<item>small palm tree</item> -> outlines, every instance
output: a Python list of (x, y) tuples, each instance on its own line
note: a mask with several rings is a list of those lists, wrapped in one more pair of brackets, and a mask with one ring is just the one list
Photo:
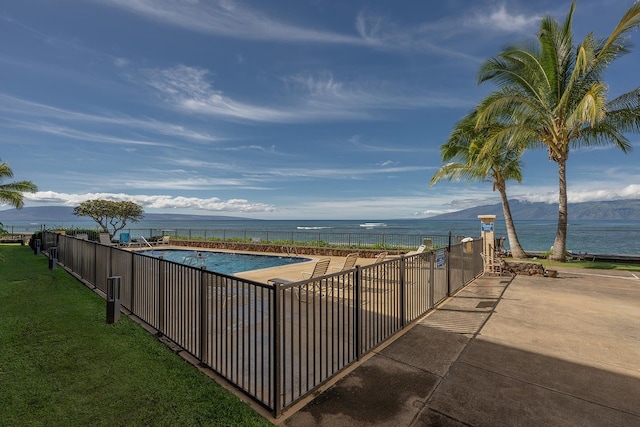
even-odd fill
[(498, 123), (491, 127), (480, 128), (476, 127), (477, 119), (477, 111), (474, 111), (457, 123), (447, 142), (441, 146), (441, 155), (443, 162), (451, 161), (440, 168), (431, 179), (431, 186), (443, 178), (452, 179), (464, 179), (472, 181), (479, 181), (490, 180), (493, 185), (493, 190), (500, 193), (506, 229), (512, 256), (517, 259), (526, 258), (526, 254), (520, 245), (511, 213), (507, 195), (506, 184), (508, 180), (522, 181), (521, 169), (521, 150), (507, 148), (493, 143), (490, 150), (485, 148), (485, 142), (494, 133), (498, 132), (501, 128)]
[(488, 150), (493, 143), (514, 146), (542, 147), (548, 150), (550, 160), (557, 162), (559, 181), (559, 210), (557, 231), (550, 260), (565, 261), (568, 212), (566, 177), (566, 166), (570, 149), (585, 146), (614, 146), (626, 153), (633, 148), (623, 133), (640, 131), (640, 87), (607, 103), (607, 87), (602, 77), (610, 63), (630, 51), (626, 34), (640, 25), (640, 2), (634, 2), (607, 39), (600, 39), (589, 33), (577, 47), (573, 43), (572, 21), (575, 8), (574, 1), (562, 26), (552, 17), (543, 18), (538, 36), (538, 43), (507, 47), (504, 51), (484, 64), (479, 72), (479, 82), (493, 81), (500, 87), (499, 91), (488, 97), (478, 110), (478, 127), (496, 122), (495, 117), (510, 114), (512, 119), (486, 146)]
[[(29, 181), (21, 181), (3, 184), (0, 184), (0, 202), (9, 204), (18, 209), (22, 208), (24, 204), (24, 198), (23, 193), (28, 192), (34, 193), (33, 192), (37, 191), (37, 186)], [(0, 182), (7, 178), (13, 178), (13, 171), (7, 163), (0, 163)]]

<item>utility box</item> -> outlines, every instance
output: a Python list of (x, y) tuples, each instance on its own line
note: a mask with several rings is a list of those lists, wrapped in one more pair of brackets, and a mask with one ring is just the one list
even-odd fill
[(39, 255), (40, 254), (41, 246), (41, 241), (40, 239), (36, 239), (35, 241), (34, 248), (34, 253), (35, 255)]
[(106, 317), (106, 321), (109, 325), (118, 321), (120, 317), (120, 310), (121, 306), (120, 297), (120, 290), (121, 276), (111, 276), (107, 278), (107, 288)]
[(49, 248), (49, 269), (53, 270), (54, 269), (56, 268), (57, 264), (57, 247), (53, 247)]

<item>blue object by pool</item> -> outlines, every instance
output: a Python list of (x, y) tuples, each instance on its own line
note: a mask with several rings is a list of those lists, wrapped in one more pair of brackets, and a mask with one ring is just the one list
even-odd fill
[(280, 266), (309, 261), (309, 258), (281, 256), (260, 255), (237, 253), (172, 249), (165, 249), (163, 250), (151, 250), (139, 251), (138, 253), (180, 263), (197, 267), (206, 267), (207, 270), (229, 275), (240, 272)]

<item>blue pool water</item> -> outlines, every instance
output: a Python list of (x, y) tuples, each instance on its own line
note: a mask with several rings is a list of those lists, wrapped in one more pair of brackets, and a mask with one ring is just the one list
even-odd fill
[(247, 254), (222, 252), (170, 249), (154, 250), (137, 251), (138, 253), (155, 257), (162, 257), (163, 259), (197, 267), (205, 266), (207, 270), (229, 275), (240, 272), (280, 266), (308, 261), (311, 259), (298, 257), (278, 256)]

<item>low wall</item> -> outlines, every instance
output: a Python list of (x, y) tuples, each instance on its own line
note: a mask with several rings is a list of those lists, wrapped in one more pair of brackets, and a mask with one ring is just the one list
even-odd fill
[[(363, 258), (375, 258), (382, 250), (368, 250), (348, 248), (330, 248), (303, 246), (297, 246), (275, 245), (263, 243), (235, 242), (182, 240), (171, 238), (170, 245), (193, 247), (211, 249), (223, 249), (236, 251), (259, 252), (299, 255), (316, 256), (331, 256), (346, 257), (348, 254), (356, 252)], [(400, 251), (386, 250), (389, 255), (399, 255), (405, 252)]]
[(520, 275), (539, 276), (537, 275), (544, 276), (545, 274), (545, 270), (542, 264), (537, 262), (510, 261), (505, 261), (508, 267), (516, 274)]

